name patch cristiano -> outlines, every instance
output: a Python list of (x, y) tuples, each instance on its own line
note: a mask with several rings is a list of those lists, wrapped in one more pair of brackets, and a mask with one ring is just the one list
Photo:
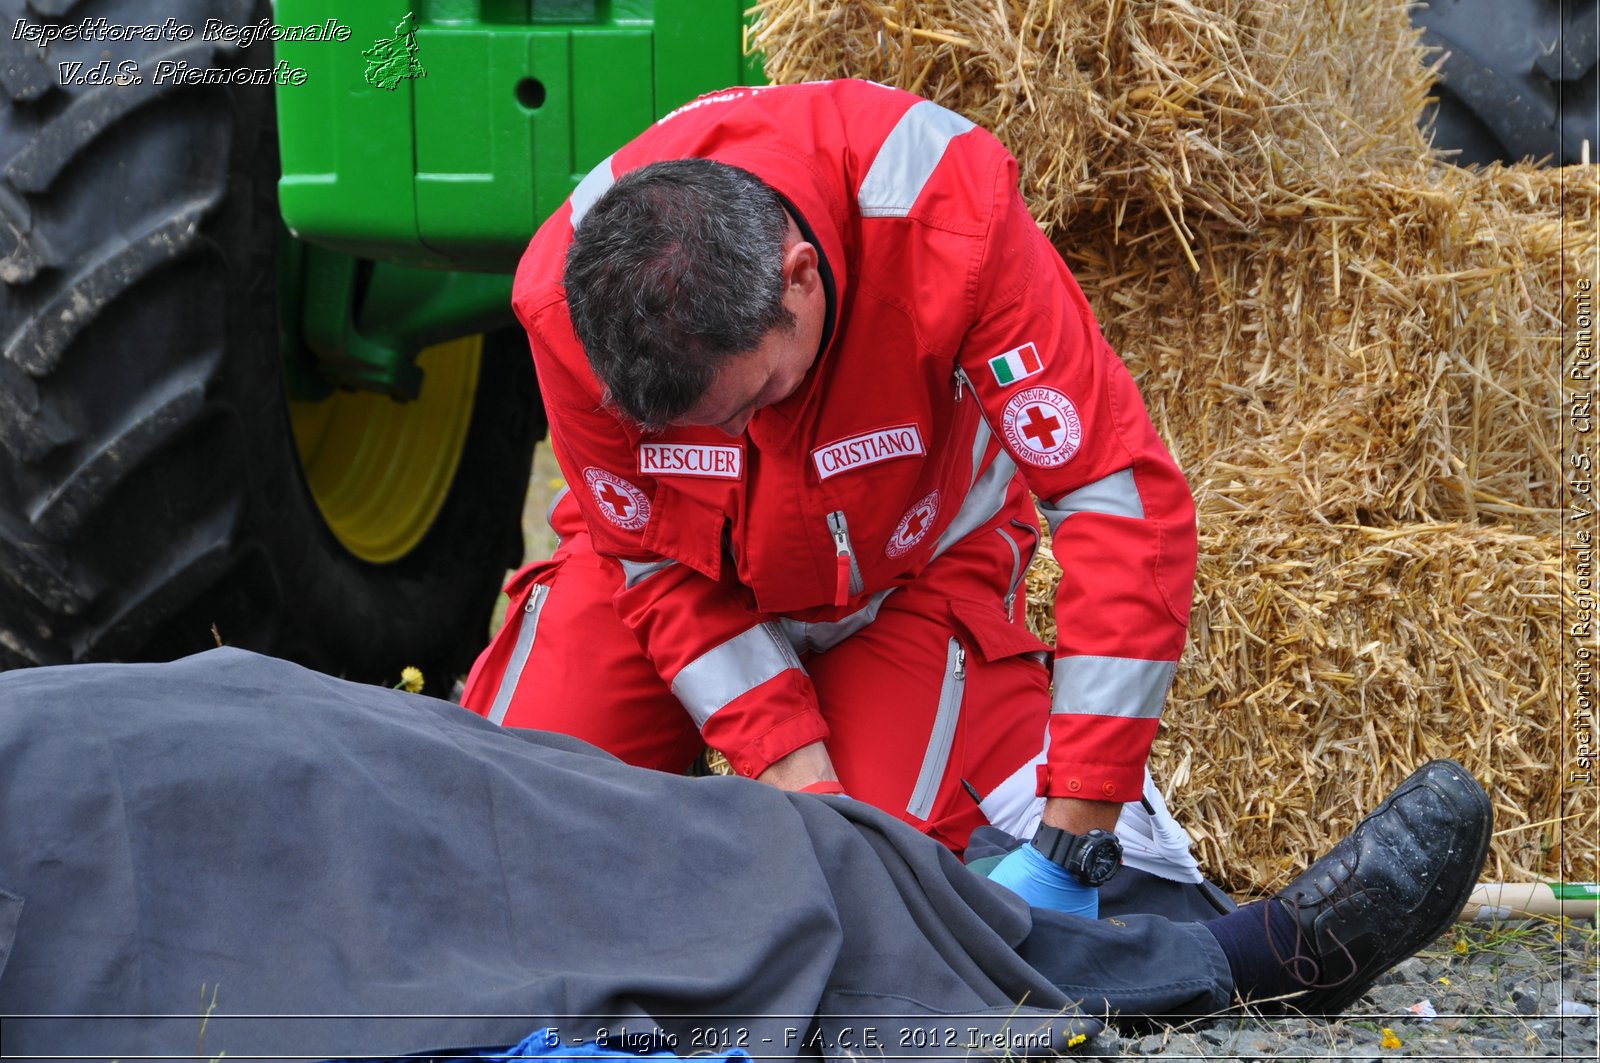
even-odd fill
[(638, 445), (638, 473), (651, 476), (681, 476), (728, 479), (741, 479), (743, 472), (743, 449), (738, 446), (726, 445), (647, 442)]
[(915, 423), (873, 431), (841, 440), (813, 450), (812, 455), (820, 479), (825, 480), (840, 473), (901, 457), (926, 454), (925, 444)]

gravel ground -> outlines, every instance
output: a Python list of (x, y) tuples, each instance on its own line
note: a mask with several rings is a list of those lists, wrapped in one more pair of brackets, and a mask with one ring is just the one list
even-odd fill
[(1084, 1046), (1082, 1059), (1293, 1060), (1368, 1063), (1389, 1059), (1468, 1060), (1597, 1059), (1596, 1013), (1600, 1008), (1600, 936), (1591, 922), (1527, 921), (1458, 925), (1427, 950), (1388, 973), (1336, 1022), (1281, 1018), (1236, 1017), (1189, 1026), (1121, 1036), (1108, 1031)]

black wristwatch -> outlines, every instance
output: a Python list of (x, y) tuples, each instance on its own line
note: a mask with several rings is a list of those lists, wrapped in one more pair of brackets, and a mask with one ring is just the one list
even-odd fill
[(1082, 835), (1076, 835), (1055, 827), (1040, 826), (1031, 843), (1047, 858), (1070, 873), (1083, 885), (1097, 887), (1111, 879), (1121, 865), (1122, 846), (1114, 833), (1097, 828)]

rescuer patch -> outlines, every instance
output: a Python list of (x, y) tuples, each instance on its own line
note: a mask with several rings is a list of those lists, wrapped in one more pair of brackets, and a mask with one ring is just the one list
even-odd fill
[(594, 467), (588, 467), (583, 472), (584, 478), (594, 496), (601, 514), (612, 523), (628, 531), (637, 531), (645, 527), (650, 515), (650, 501), (643, 491), (613, 473)]
[(735, 445), (726, 445), (647, 442), (638, 445), (638, 473), (651, 476), (683, 476), (728, 479), (741, 479), (743, 473), (742, 448)]
[(927, 534), (933, 525), (938, 513), (940, 501), (940, 491), (934, 490), (910, 508), (899, 523), (886, 546), (886, 555), (892, 558), (899, 558), (914, 548)]
[(814, 449), (812, 455), (820, 479), (824, 480), (843, 472), (906, 456), (925, 455), (926, 449), (917, 424), (908, 424), (889, 428), (880, 429), (854, 436)]
[(1010, 450), (1018, 459), (1038, 467), (1050, 468), (1063, 465), (1075, 455), (1082, 441), (1082, 425), (1074, 405), (1066, 395), (1052, 388), (1035, 385), (1020, 391), (1009, 400), (1003, 411), (1003, 432)]

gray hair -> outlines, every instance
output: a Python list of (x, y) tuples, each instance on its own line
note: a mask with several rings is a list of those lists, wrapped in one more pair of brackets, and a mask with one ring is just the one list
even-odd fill
[(747, 171), (703, 158), (652, 163), (625, 174), (593, 204), (578, 226), (566, 258), (563, 281), (572, 322), (594, 372), (606, 390), (605, 401), (645, 428), (661, 428), (696, 405), (706, 393), (716, 369), (730, 357), (754, 350), (772, 328), (793, 328), (795, 316), (784, 307), (783, 256), (789, 218), (776, 191)]

